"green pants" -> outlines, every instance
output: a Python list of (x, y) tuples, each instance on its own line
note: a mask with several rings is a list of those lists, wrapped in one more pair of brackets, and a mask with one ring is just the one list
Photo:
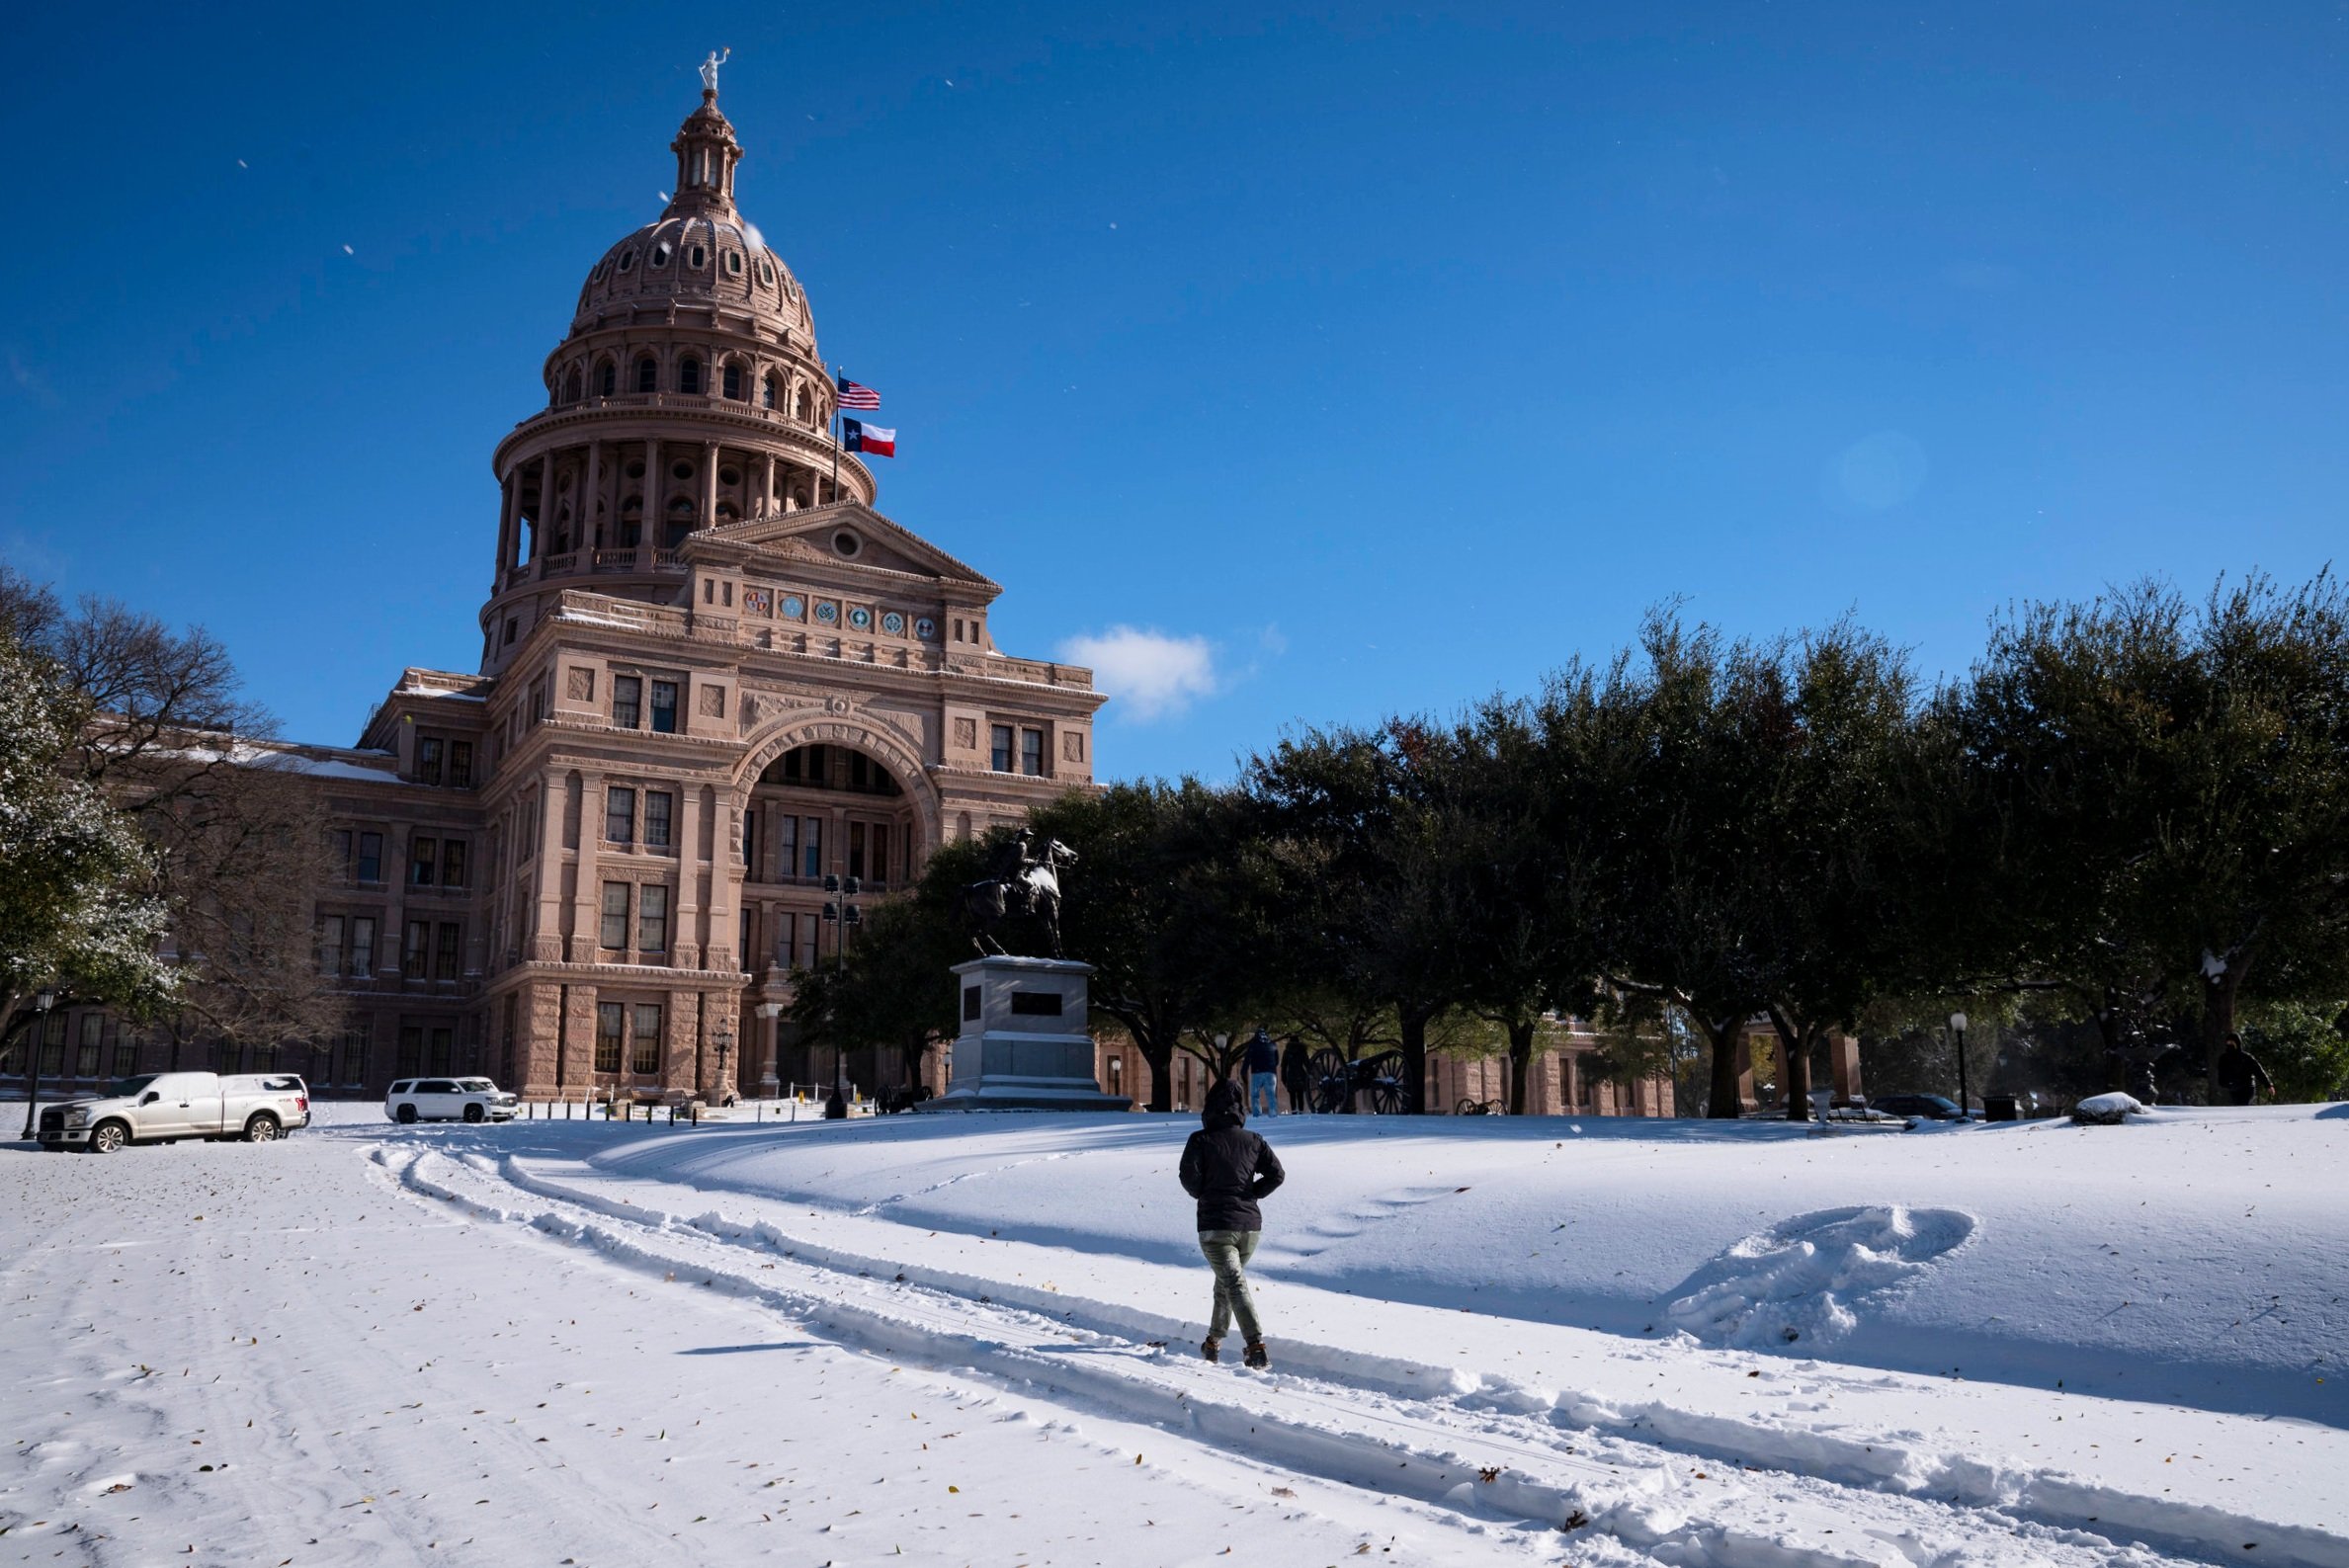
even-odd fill
[(1213, 1309), (1208, 1339), (1222, 1340), (1235, 1317), (1247, 1345), (1262, 1342), (1261, 1328), (1244, 1270), (1257, 1247), (1262, 1232), (1253, 1230), (1210, 1230), (1199, 1232), (1201, 1250), (1214, 1271), (1215, 1281)]

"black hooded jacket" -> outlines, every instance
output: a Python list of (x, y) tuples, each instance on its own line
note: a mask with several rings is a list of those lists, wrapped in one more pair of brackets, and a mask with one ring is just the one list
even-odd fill
[(1202, 1115), (1203, 1128), (1189, 1136), (1178, 1173), (1185, 1191), (1197, 1200), (1198, 1230), (1262, 1230), (1258, 1201), (1281, 1186), (1286, 1173), (1264, 1138), (1246, 1128), (1245, 1095), (1237, 1083), (1225, 1079), (1211, 1087)]

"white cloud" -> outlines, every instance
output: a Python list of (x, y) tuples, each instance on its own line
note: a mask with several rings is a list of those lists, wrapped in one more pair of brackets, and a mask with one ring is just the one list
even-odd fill
[(1099, 688), (1123, 703), (1131, 716), (1143, 722), (1180, 712), (1196, 700), (1212, 696), (1220, 688), (1214, 648), (1204, 636), (1174, 636), (1155, 630), (1116, 624), (1101, 633), (1074, 636), (1063, 641), (1057, 649), (1061, 659), (1093, 668)]

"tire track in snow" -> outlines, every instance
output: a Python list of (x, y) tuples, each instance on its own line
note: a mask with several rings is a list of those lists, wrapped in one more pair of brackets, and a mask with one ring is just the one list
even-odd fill
[[(517, 1162), (378, 1150), (377, 1156), (412, 1190), (461, 1202), (478, 1214), (590, 1245), (629, 1268), (701, 1273), (707, 1286), (752, 1297), (833, 1338), (901, 1356), (919, 1356), (1189, 1432), (1275, 1465), (1454, 1510), (1469, 1518), (1562, 1523), (1572, 1519), (1666, 1561), (1819, 1568), (1909, 1563), (2054, 1565), (2176, 1560), (2114, 1542), (2109, 1507), (2145, 1502), (2075, 1487), (2052, 1520), (2001, 1502), (1938, 1501), (1782, 1470), (1735, 1469), (1739, 1424), (1713, 1418), (1718, 1443), (1680, 1447), (1607, 1431), (1627, 1424), (1620, 1412), (1561, 1401), (1547, 1409), (1527, 1391), (1462, 1386), (1453, 1372), (1400, 1361), (1327, 1356), (1310, 1378), (1241, 1379), (1160, 1354), (1143, 1336), (1178, 1321), (991, 1280), (832, 1252), (761, 1222), (738, 1222), (713, 1211), (690, 1220), (555, 1180)], [(2294, 1542), (2265, 1527), (2255, 1558), (2219, 1550), (2206, 1560), (2280, 1562), (2338, 1568), (2349, 1562), (2349, 1543), (2331, 1537)], [(2186, 1519), (2171, 1546), (2208, 1551), (2213, 1519)], [(1284, 1343), (1285, 1366), (1304, 1362)]]

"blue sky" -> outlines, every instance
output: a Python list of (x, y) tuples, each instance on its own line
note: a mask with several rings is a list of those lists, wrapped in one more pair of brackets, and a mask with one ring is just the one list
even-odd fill
[(702, 53), (730, 44), (722, 104), (746, 144), (741, 203), (808, 288), (825, 356), (883, 392), (902, 456), (882, 463), (881, 509), (1005, 583), (994, 630), (1009, 652), (1096, 651), (1131, 685), (1096, 745), (1106, 774), (1220, 774), (1291, 725), (1452, 706), (1625, 642), (1646, 606), (1673, 596), (1731, 631), (1765, 633), (1858, 613), (1936, 671), (1963, 668), (1997, 606), (2161, 573), (2198, 592), (2221, 572), (2307, 576), (2340, 548), (2349, 484), (2349, 10), (2337, 5), (1873, 4), (1422, 8), (564, 6), (32, 9), (14, 22), (1, 106), (13, 220), (0, 257), (0, 552), (27, 571), (213, 628), (294, 736), (346, 743), (405, 663), (472, 669), (496, 525), (490, 447), (543, 399), (539, 376), (588, 267), (617, 236), (656, 215)]

